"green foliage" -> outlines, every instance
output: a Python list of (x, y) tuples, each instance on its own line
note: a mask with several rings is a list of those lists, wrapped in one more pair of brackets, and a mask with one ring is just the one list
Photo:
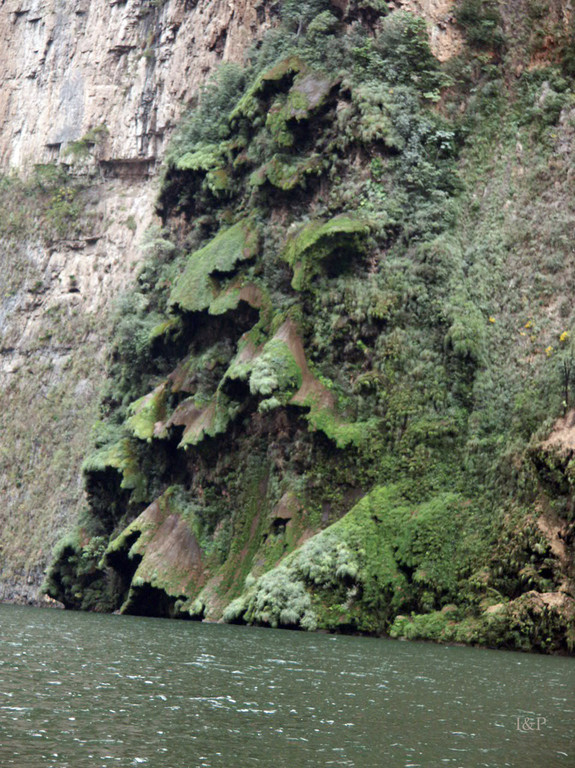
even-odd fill
[(52, 164), (35, 165), (29, 177), (22, 179), (15, 175), (0, 177), (0, 235), (5, 238), (20, 239), (27, 237), (36, 237), (46, 242), (79, 236), (87, 227), (85, 189), (82, 182), (72, 176), (64, 166)]
[(286, 398), (301, 386), (302, 380), (301, 371), (287, 344), (280, 339), (274, 338), (266, 344), (262, 352), (255, 360), (252, 366), (249, 380), (250, 392), (257, 395), (269, 396), (273, 394), (277, 398)]
[(472, 363), (480, 363), (484, 356), (484, 349), (486, 341), (486, 321), (473, 303), (467, 299), (461, 298), (450, 310), (451, 325), (446, 336), (446, 342), (453, 350), (455, 354), (463, 359)]
[(243, 618), (258, 624), (267, 624), (273, 627), (301, 626), (310, 629), (316, 629), (315, 616), (311, 609), (311, 600), (302, 583), (298, 581), (293, 581), (285, 567), (281, 567), (264, 575), (258, 583), (257, 591)]
[(116, 375), (118, 382), (117, 393), (125, 393), (122, 398), (126, 404), (134, 398), (134, 387), (144, 371), (151, 367), (152, 360), (151, 335), (153, 330), (164, 317), (152, 309), (149, 298), (144, 293), (127, 293), (120, 296), (116, 303), (114, 322), (114, 331), (112, 341), (112, 353), (117, 361), (117, 371)]
[(104, 550), (106, 538), (99, 536), (94, 536), (82, 545), (80, 541), (80, 532), (77, 530), (63, 537), (58, 543), (54, 551), (54, 562), (48, 571), (43, 586), (43, 592), (59, 600), (65, 599), (67, 605), (78, 610), (94, 610), (102, 612), (113, 610), (116, 606), (116, 597), (98, 564)]
[(313, 399), (307, 401), (310, 407), (310, 411), (307, 418), (313, 429), (322, 431), (327, 437), (334, 441), (337, 448), (342, 449), (352, 446), (358, 448), (364, 446), (368, 448), (372, 441), (378, 425), (378, 420), (373, 418), (367, 421), (347, 422), (331, 408), (318, 406)]
[[(167, 229), (146, 236), (147, 262), (117, 318), (105, 415), (117, 426), (86, 465), (92, 514), (127, 545), (122, 526), (169, 487), (177, 488), (169, 502), (201, 543), (207, 585), (201, 594), (191, 587), (181, 608), (203, 617), (233, 599), (224, 614), (227, 621), (508, 644), (515, 648), (538, 639), (519, 601), (527, 590), (554, 591), (563, 578), (528, 518), (544, 485), (565, 496), (572, 471), (534, 450), (530, 468), (522, 455), (545, 416), (560, 415), (571, 399), (570, 307), (557, 303), (562, 262), (568, 263), (570, 215), (537, 208), (535, 189), (551, 182), (550, 155), (535, 159), (534, 138), (544, 136), (549, 153), (572, 97), (567, 83), (529, 73), (512, 94), (495, 66), (499, 24), (489, 3), (461, 2), (457, 17), (477, 51), (452, 68), (457, 84), (432, 56), (423, 22), (406, 13), (392, 13), (375, 26), (376, 9), (357, 2), (348, 10), (357, 23), (346, 24), (326, 1), (283, 5), (284, 23), (267, 35), (246, 69), (223, 69), (210, 84), (171, 147), (160, 200)], [(549, 248), (529, 234), (531, 219), (543, 222)], [(166, 573), (157, 582), (168, 593), (174, 586)], [(557, 638), (566, 613), (551, 620)], [(504, 618), (486, 611), (501, 602)]]
[(468, 41), (471, 45), (481, 48), (501, 49), (506, 42), (501, 27), (502, 21), (496, 0), (461, 0), (455, 9), (455, 15), (457, 22), (464, 30)]
[(188, 119), (182, 122), (180, 130), (176, 134), (167, 153), (166, 160), (168, 164), (177, 160), (198, 145), (204, 145), (221, 141), (229, 136), (229, 130), (227, 118), (231, 105), (236, 102), (244, 87), (245, 81), (245, 74), (239, 66), (231, 63), (226, 63), (219, 67), (213, 77), (208, 82), (201, 91), (199, 107), (192, 111)]
[(357, 66), (362, 74), (372, 80), (378, 80), (384, 77), (386, 81), (393, 85), (414, 86), (420, 94), (434, 93), (448, 83), (430, 49), (425, 21), (406, 12), (395, 12), (383, 20), (380, 33), (373, 39), (365, 37), (354, 51)]
[(331, 269), (345, 269), (347, 260), (360, 258), (365, 249), (365, 240), (370, 230), (369, 223), (361, 219), (342, 215), (328, 221), (311, 221), (289, 238), (283, 257), (294, 270), (293, 286), (297, 291), (307, 286), (320, 271), (326, 260), (333, 256), (338, 260), (331, 264)]
[(471, 543), (462, 539), (462, 533), (467, 527), (467, 537), (473, 535), (472, 510), (469, 503), (454, 494), (443, 494), (415, 507), (407, 505), (396, 487), (383, 487), (374, 490), (354, 507), (343, 519), (309, 540), (298, 550), (284, 559), (281, 565), (247, 587), (245, 594), (231, 605), (225, 615), (226, 619), (274, 626), (297, 625), (305, 629), (325, 628), (334, 630), (339, 625), (347, 625), (362, 631), (385, 631), (392, 623), (400, 610), (415, 606), (425, 611), (456, 601), (462, 605), (474, 601), (466, 581), (471, 569), (479, 565), (488, 543), (479, 539)]
[(446, 643), (464, 643), (526, 651), (535, 650), (542, 652), (560, 652), (571, 651), (573, 647), (573, 631), (566, 630), (560, 608), (539, 603), (535, 593), (529, 593), (515, 603), (494, 605), (491, 612), (484, 612), (481, 616), (462, 618), (456, 606), (447, 606), (445, 611), (422, 614), (412, 614), (408, 617), (399, 615), (390, 630), (390, 636), (416, 640), (423, 639)]
[(259, 238), (252, 219), (244, 219), (219, 234), (205, 246), (188, 257), (186, 268), (170, 294), (169, 305), (187, 311), (199, 311), (207, 308), (218, 292), (217, 283), (212, 277), (213, 273), (226, 274), (233, 273), (238, 262), (252, 259), (258, 254)]
[(164, 418), (166, 409), (165, 404), (165, 386), (161, 385), (157, 389), (137, 400), (130, 405), (128, 410), (131, 415), (125, 423), (134, 436), (141, 440), (151, 440), (155, 432), (156, 424)]
[(96, 147), (106, 139), (109, 134), (109, 130), (105, 124), (101, 124), (92, 128), (85, 134), (81, 138), (69, 143), (64, 150), (64, 154), (69, 155), (76, 161), (87, 157), (93, 152)]
[(288, 32), (295, 32), (297, 37), (305, 30), (320, 16), (322, 16), (328, 12), (330, 8), (330, 4), (328, 0), (306, 0), (302, 3), (297, 0), (284, 0), (281, 7), (281, 14), (282, 20)]
[(83, 464), (82, 469), (85, 474), (104, 473), (109, 469), (116, 470), (121, 476), (120, 488), (134, 491), (134, 497), (139, 500), (145, 493), (146, 480), (140, 469), (136, 446), (126, 437), (117, 442), (103, 447), (88, 455)]

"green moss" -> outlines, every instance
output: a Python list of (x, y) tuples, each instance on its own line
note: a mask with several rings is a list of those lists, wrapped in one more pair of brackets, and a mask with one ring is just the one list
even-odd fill
[(242, 117), (252, 121), (261, 109), (261, 98), (268, 92), (281, 88), (282, 81), (293, 79), (295, 75), (307, 69), (305, 63), (296, 55), (281, 61), (259, 75), (255, 81), (247, 90), (230, 114), (229, 119), (232, 124)]
[(302, 373), (289, 347), (282, 339), (272, 338), (264, 347), (260, 355), (255, 358), (251, 367), (249, 383), (251, 393), (257, 395), (268, 396), (273, 395), (283, 401), (290, 397), (302, 384)]
[(147, 485), (147, 481), (141, 469), (137, 452), (130, 438), (123, 438), (117, 442), (103, 447), (88, 456), (81, 467), (85, 474), (104, 472), (108, 469), (114, 469), (122, 475), (121, 485), (122, 489), (133, 491), (132, 497), (134, 501), (140, 500), (145, 497), (145, 492)]
[(277, 100), (268, 111), (265, 126), (278, 147), (292, 147), (294, 143), (294, 136), (290, 128), (290, 124), (298, 123), (309, 119), (314, 112), (321, 108), (333, 86), (333, 81), (323, 75), (316, 73), (309, 73), (297, 77), (288, 93)]
[(275, 336), (260, 347), (256, 348), (250, 338), (245, 338), (240, 346), (237, 354), (227, 370), (222, 383), (225, 384), (225, 379), (248, 381), (251, 395), (268, 398), (261, 403), (264, 411), (281, 404), (286, 404), (302, 384), (302, 372), (288, 344), (284, 339), (279, 336)]
[(244, 621), (282, 626), (287, 615), (299, 617), (289, 622), (306, 628), (336, 629), (343, 624), (364, 632), (382, 632), (391, 625), (402, 607), (416, 604), (428, 610), (465, 598), (460, 585), (478, 553), (461, 540), (470, 506), (456, 494), (441, 494), (426, 503), (410, 506), (395, 486), (376, 488), (357, 504), (345, 517), (311, 539), (283, 560), (279, 568), (263, 576), (248, 589), (244, 597)]
[(379, 420), (374, 418), (367, 421), (349, 422), (343, 419), (330, 407), (323, 407), (315, 405), (311, 399), (311, 407), (307, 418), (313, 429), (320, 430), (336, 444), (337, 448), (342, 449), (352, 446), (356, 447), (367, 446), (374, 440), (374, 434), (379, 425)]
[(148, 340), (151, 344), (156, 339), (160, 338), (167, 335), (179, 332), (182, 328), (181, 317), (170, 317), (154, 326), (148, 334)]
[(214, 437), (225, 432), (230, 421), (234, 419), (240, 408), (240, 404), (232, 400), (219, 390), (208, 402), (201, 396), (195, 396), (183, 402), (182, 406), (188, 405), (190, 409), (190, 417), (178, 447), (184, 447), (197, 445), (207, 437)]
[(309, 176), (318, 175), (323, 171), (323, 162), (320, 155), (314, 154), (302, 160), (293, 156), (276, 154), (263, 166), (254, 171), (250, 177), (250, 184), (257, 187), (263, 185), (266, 180), (278, 189), (289, 191), (299, 186), (305, 187), (306, 180)]
[[(134, 568), (126, 596), (120, 610), (124, 613), (139, 612), (139, 592), (145, 587), (150, 587), (173, 599), (164, 602), (166, 609), (175, 615), (174, 598), (193, 599), (201, 583), (202, 571), (202, 554), (198, 547), (194, 529), (195, 519), (193, 513), (182, 514), (180, 503), (180, 488), (171, 487), (130, 524), (121, 534), (110, 542), (103, 556), (102, 567), (113, 565), (121, 560), (127, 570)], [(188, 547), (181, 547), (181, 540), (187, 540)]]
[(166, 404), (165, 400), (166, 388), (166, 384), (164, 383), (157, 387), (154, 391), (132, 403), (129, 408), (129, 412), (132, 415), (127, 419), (126, 424), (134, 436), (141, 440), (150, 440), (154, 437), (160, 437), (157, 431), (157, 424), (166, 420)]
[(309, 284), (313, 277), (320, 273), (323, 261), (335, 253), (352, 258), (360, 256), (365, 252), (366, 240), (370, 230), (369, 222), (359, 217), (348, 215), (340, 215), (330, 220), (314, 220), (306, 224), (289, 237), (282, 256), (294, 270), (293, 286), (295, 290), (300, 290)]
[(83, 530), (76, 528), (60, 539), (54, 550), (54, 560), (46, 575), (42, 590), (47, 594), (65, 603), (67, 607), (81, 610), (110, 611), (117, 607), (117, 598), (98, 563), (102, 555), (105, 544), (105, 538), (101, 536), (87, 537)]
[(252, 218), (245, 218), (220, 233), (204, 247), (189, 256), (183, 273), (171, 291), (169, 302), (170, 307), (177, 307), (185, 311), (199, 311), (207, 309), (212, 301), (218, 294), (217, 282), (212, 276), (214, 272), (229, 274), (234, 272), (238, 263), (255, 258), (259, 250), (259, 237)]
[(256, 453), (245, 457), (241, 472), (241, 481), (239, 485), (237, 497), (237, 508), (232, 517), (233, 534), (229, 553), (221, 571), (221, 584), (219, 592), (229, 600), (239, 595), (244, 587), (247, 578), (254, 566), (254, 560), (260, 551), (262, 540), (268, 529), (268, 501), (262, 492), (268, 481), (270, 468), (266, 458)]
[(241, 290), (239, 286), (230, 286), (217, 295), (210, 303), (208, 311), (210, 315), (216, 316), (221, 315), (238, 307), (241, 297)]
[(230, 192), (232, 185), (232, 180), (227, 168), (228, 156), (228, 145), (224, 142), (215, 144), (198, 143), (193, 150), (181, 155), (175, 162), (175, 168), (180, 171), (193, 171), (204, 176), (204, 186), (217, 197), (222, 193)]
[(288, 94), (285, 110), (287, 119), (299, 121), (307, 120), (311, 114), (322, 107), (334, 85), (333, 80), (320, 73), (312, 72), (298, 76)]
[(294, 135), (290, 130), (287, 123), (287, 117), (285, 109), (285, 99), (275, 102), (268, 112), (266, 119), (266, 128), (275, 142), (279, 147), (286, 148), (292, 147), (294, 143)]
[(222, 160), (220, 144), (208, 144), (202, 143), (197, 145), (194, 151), (187, 152), (180, 156), (175, 163), (175, 167), (179, 170), (184, 171), (200, 171), (207, 172), (219, 166)]
[(206, 185), (214, 195), (231, 192), (233, 188), (233, 181), (230, 174), (226, 168), (219, 167), (209, 171), (206, 176)]
[[(184, 605), (195, 615), (219, 619), (225, 601), (238, 596), (225, 617), (275, 626), (322, 628), (551, 649), (564, 645), (569, 607), (556, 610), (547, 594), (572, 589), (571, 573), (545, 540), (533, 510), (551, 510), (563, 526), (571, 523), (572, 468), (565, 457), (547, 455), (534, 431), (570, 401), (571, 357), (558, 352), (572, 326), (570, 305), (563, 300), (572, 218), (555, 191), (567, 175), (565, 110), (573, 99), (568, 81), (542, 74), (500, 79), (494, 55), (452, 62), (452, 88), (430, 51), (424, 22), (399, 11), (374, 25), (379, 3), (354, 4), (354, 28), (326, 13), (292, 7), (293, 30), (277, 29), (254, 54), (249, 69), (223, 80), (188, 123), (187, 138), (171, 156), (162, 198), (166, 230), (154, 243), (154, 264), (138, 277), (138, 292), (126, 306), (112, 356), (113, 393), (102, 402), (107, 417), (124, 430), (96, 461), (96, 478), (88, 478), (91, 512), (109, 536), (140, 511), (116, 485), (138, 467), (151, 499), (172, 483), (186, 484), (179, 507), (171, 497), (169, 509), (200, 542), (208, 582), (198, 600), (179, 565), (148, 562), (135, 576), (129, 599), (134, 606), (150, 584), (176, 598), (178, 589), (187, 590)], [(183, 429), (178, 462), (158, 426), (163, 423), (173, 439)], [(139, 529), (139, 555), (153, 555), (152, 541)], [(60, 556), (80, 572), (79, 547)], [(167, 387), (137, 400), (126, 415), (127, 404), (164, 380)], [(196, 244), (180, 274), (182, 243)], [(295, 510), (281, 506), (288, 490), (297, 495)], [(532, 236), (537, 213), (548, 237)], [(463, 147), (460, 182), (455, 176), (458, 151)], [(202, 249), (197, 245), (205, 232), (217, 233)], [(462, 3), (483, 13), (490, 3)], [(297, 49), (308, 62), (284, 56)], [(549, 151), (537, 156), (543, 136)], [(134, 544), (125, 537), (118, 554)], [(368, 495), (349, 510), (360, 492)]]

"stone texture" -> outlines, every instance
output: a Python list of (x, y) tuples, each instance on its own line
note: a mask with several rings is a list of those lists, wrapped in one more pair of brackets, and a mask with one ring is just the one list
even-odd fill
[(241, 60), (250, 42), (269, 25), (269, 13), (263, 3), (250, 3), (245, 0), (163, 0), (118, 2), (78, 0), (7, 0), (0, 12), (0, 165), (16, 167), (57, 159), (62, 147), (97, 125), (106, 125), (110, 134), (101, 150), (102, 159), (158, 159), (179, 114), (218, 60)]
[(463, 39), (460, 29), (456, 26), (453, 12), (454, 0), (394, 0), (391, 5), (395, 8), (413, 13), (426, 19), (429, 31), (431, 48), (435, 56), (441, 61), (445, 61), (461, 51)]

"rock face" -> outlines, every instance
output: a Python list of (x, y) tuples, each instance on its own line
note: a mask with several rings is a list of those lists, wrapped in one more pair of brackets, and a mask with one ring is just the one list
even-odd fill
[(1, 56), (0, 61), (0, 161), (5, 168), (58, 159), (61, 148), (97, 125), (106, 125), (109, 134), (100, 152), (100, 160), (138, 163), (142, 174), (160, 158), (166, 140), (181, 110), (218, 60), (241, 60), (249, 44), (265, 29), (270, 19), (264, 3), (171, 0), (156, 2), (133, 0), (126, 2), (55, 2), (51, 0), (18, 0), (4, 4), (0, 21)]
[(0, 391), (3, 450), (0, 457), (0, 485), (4, 499), (0, 516), (0, 599), (36, 600), (46, 560), (57, 538), (77, 514), (83, 493), (79, 468), (91, 423), (95, 419), (102, 369), (106, 322), (113, 299), (126, 287), (141, 256), (138, 245), (145, 230), (154, 220), (155, 181), (166, 143), (179, 116), (218, 61), (241, 61), (248, 46), (270, 25), (270, 11), (265, 2), (190, 0), (108, 2), (104, 1), (10, 0), (0, 8), (0, 173), (30, 174), (37, 163), (73, 163), (65, 147), (87, 135), (97, 137), (80, 172), (88, 183), (83, 202), (84, 221), (74, 237), (48, 238), (24, 225), (19, 236), (0, 237)]
[[(546, 4), (436, 0), (311, 0), (300, 7), (285, 0), (284, 46), (263, 42), (257, 65), (191, 116), (159, 185), (159, 171), (173, 128), (217, 62), (241, 60), (250, 44), (276, 22), (280, 3), (166, 1), (77, 2), (4, 3), (0, 16), (0, 266), (0, 599), (36, 602), (46, 564), (58, 540), (45, 588), (67, 607), (416, 637), (548, 651), (573, 651), (574, 641), (572, 413), (556, 427), (565, 439), (536, 437), (542, 421), (572, 403), (575, 314), (563, 295), (575, 289), (568, 269), (573, 216), (565, 201), (571, 199), (572, 107), (575, 96), (570, 5), (558, 0)], [(446, 79), (439, 63), (459, 54)], [(138, 248), (151, 224), (153, 248)]]
[[(87, 220), (77, 237), (46, 240), (41, 233), (27, 231), (15, 239), (0, 235), (0, 396), (3, 407), (0, 417), (4, 447), (0, 457), (0, 484), (4, 503), (1, 510), (0, 599), (36, 600), (48, 554), (61, 533), (77, 515), (83, 498), (80, 464), (96, 412), (104, 363), (104, 341), (110, 330), (106, 322), (113, 300), (129, 283), (142, 256), (137, 244), (154, 219), (157, 174), (166, 145), (179, 116), (218, 61), (241, 61), (247, 49), (277, 18), (277, 3), (240, 0), (130, 0), (121, 3), (102, 0), (7, 0), (0, 10), (0, 173), (30, 174), (35, 164), (72, 163), (66, 147), (88, 136), (94, 138), (83, 172), (88, 175)], [(445, 52), (446, 28), (449, 2), (411, 9), (429, 15), (432, 44)]]
[[(511, 21), (505, 5), (462, 0), (454, 12), (464, 39), (460, 57), (445, 68), (438, 61), (454, 44), (451, 19), (444, 19), (447, 46), (430, 51), (428, 27), (417, 13), (384, 13), (378, 0), (331, 2), (297, 3), (286, 0), (283, 27), (265, 40), (243, 78), (226, 77), (189, 117), (168, 155), (158, 203), (164, 230), (131, 292), (111, 362), (102, 419), (84, 464), (88, 506), (56, 551), (46, 578), (48, 594), (70, 608), (432, 639), (554, 652), (574, 649), (572, 457), (542, 443), (542, 423), (572, 403), (575, 313), (564, 297), (574, 278), (566, 269), (568, 220), (556, 215), (568, 193), (568, 173), (556, 147), (571, 145), (568, 116), (574, 91), (568, 31), (559, 27), (539, 71), (533, 71), (535, 54), (542, 53), (539, 28), (527, 13), (523, 27)], [(410, 6), (440, 18), (442, 6)], [(525, 172), (537, 165), (537, 184)]]
[(445, 61), (461, 52), (463, 41), (461, 31), (455, 24), (453, 0), (395, 0), (394, 5), (399, 9), (410, 12), (427, 20), (429, 25), (431, 50), (440, 61)]

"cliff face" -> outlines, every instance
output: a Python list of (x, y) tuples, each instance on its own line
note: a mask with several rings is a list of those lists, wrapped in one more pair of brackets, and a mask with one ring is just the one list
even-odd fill
[(282, 26), (266, 36), (248, 71), (227, 69), (183, 127), (167, 158), (158, 206), (163, 224), (115, 329), (102, 417), (84, 465), (88, 506), (56, 551), (48, 579), (49, 593), (69, 607), (146, 614), (449, 640), (546, 651), (572, 650), (574, 638), (572, 458), (569, 437), (543, 440), (558, 415), (555, 436), (571, 430), (573, 310), (563, 297), (573, 278), (568, 260), (569, 196), (573, 64), (569, 57), (571, 29), (560, 4), (517, 9), (481, 0), (463, 0), (452, 10), (459, 34), (449, 36), (456, 55), (443, 62), (446, 46), (430, 48), (428, 29), (419, 16), (372, 3), (286, 2)]
[[(97, 410), (111, 302), (129, 284), (141, 255), (138, 245), (145, 230), (155, 219), (153, 201), (157, 192), (157, 174), (168, 138), (179, 115), (217, 62), (227, 60), (241, 61), (248, 46), (263, 33), (270, 20), (266, 4), (214, 2), (39, 2), (5, 2), (0, 9), (0, 171), (13, 181), (4, 183), (0, 219), (0, 391), (3, 446), (0, 458), (0, 482), (4, 501), (0, 515), (2, 535), (0, 597), (11, 599), (36, 599), (49, 553), (64, 528), (77, 516), (84, 495), (79, 468)], [(83, 189), (69, 189), (70, 179), (31, 184), (19, 207), (15, 202), (19, 189), (11, 173), (30, 179), (37, 164), (71, 166), (71, 176)], [(87, 136), (96, 138), (81, 157), (66, 153), (71, 144)], [(65, 212), (58, 194), (75, 198)], [(14, 224), (16, 214), (25, 208), (24, 221)], [(50, 229), (54, 214), (62, 226)]]
[(4, 2), (0, 30), (2, 53), (0, 64), (1, 99), (0, 104), (0, 161), (5, 169), (58, 159), (61, 148), (101, 124), (108, 128), (105, 144), (98, 149), (99, 161), (137, 164), (136, 175), (145, 175), (161, 158), (164, 145), (182, 109), (218, 60), (242, 60), (247, 47), (261, 34), (269, 22), (265, 3), (195, 2), (51, 2)]
[[(48, 593), (68, 607), (460, 641), (546, 651), (571, 650), (574, 644), (572, 414), (575, 317), (564, 295), (574, 280), (569, 265), (573, 80), (571, 9), (562, 1), (512, 3), (489, 0), (332, 0), (286, 1), (280, 4), (140, 3), (63, 7), (17, 5), (3, 18), (1, 158), (22, 174), (0, 179), (2, 256), (0, 282), (1, 386), (2, 593), (10, 599), (35, 599), (49, 553), (62, 532), (47, 579)], [(240, 62), (250, 40), (264, 38), (249, 68), (226, 68), (167, 148), (181, 109), (220, 59)], [(112, 325), (110, 301), (127, 287)], [(151, 223), (143, 255), (135, 247)]]
[[(49, 233), (34, 204), (26, 208), (27, 225), (14, 228), (8, 209), (15, 199), (13, 186), (4, 188), (0, 233), (0, 381), (3, 448), (0, 458), (0, 481), (4, 502), (1, 512), (0, 598), (36, 600), (43, 572), (55, 541), (77, 516), (84, 496), (80, 465), (88, 445), (91, 426), (96, 417), (109, 328), (108, 316), (113, 299), (129, 284), (142, 257), (139, 244), (146, 229), (156, 221), (154, 207), (158, 173), (168, 140), (183, 110), (219, 61), (242, 61), (246, 51), (277, 19), (277, 7), (270, 3), (189, 1), (143, 2), (4, 2), (0, 14), (0, 172), (29, 178), (37, 164), (71, 166), (87, 188), (79, 193), (81, 211), (56, 234)], [(443, 5), (437, 14), (435, 4), (429, 16), (434, 36), (458, 35)], [(94, 137), (80, 161), (68, 152), (71, 143)]]

